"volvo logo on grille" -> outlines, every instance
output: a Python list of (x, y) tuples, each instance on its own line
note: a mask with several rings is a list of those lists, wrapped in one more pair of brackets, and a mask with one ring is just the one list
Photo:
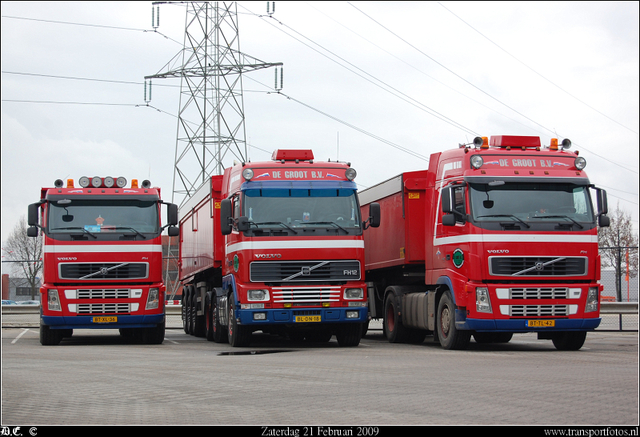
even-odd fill
[(535, 270), (540, 271), (542, 271), (544, 268), (544, 263), (542, 262), (536, 262), (535, 265)]
[(104, 267), (103, 266), (100, 270), (100, 274), (104, 275), (108, 275), (107, 274), (109, 270), (108, 268)]
[(301, 270), (301, 274), (304, 276), (309, 276), (311, 274), (311, 270), (310, 267), (306, 266), (303, 266)]

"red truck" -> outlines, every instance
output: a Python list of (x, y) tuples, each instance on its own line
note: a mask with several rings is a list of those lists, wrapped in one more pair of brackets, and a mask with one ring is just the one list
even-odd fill
[(169, 235), (177, 235), (177, 205), (167, 203), (168, 225), (161, 226), (160, 215), (162, 202), (159, 188), (153, 188), (147, 179), (139, 185), (135, 178), (129, 188), (124, 177), (83, 177), (78, 180), (79, 187), (75, 187), (73, 179), (55, 181), (54, 188), (42, 188), (40, 201), (28, 206), (28, 237), (43, 237), (43, 281), (40, 289), (41, 297), (40, 339), (41, 345), (58, 345), (63, 338), (71, 336), (74, 329), (119, 329), (121, 335), (150, 344), (160, 344), (164, 341), (165, 325), (163, 271), (161, 233), (167, 226)]
[(334, 334), (340, 346), (358, 346), (364, 326), (368, 320), (366, 288), (362, 271), (364, 260), (363, 229), (377, 224), (380, 215), (374, 204), (367, 220), (362, 223), (354, 179), (356, 172), (347, 162), (315, 162), (312, 150), (276, 150), (269, 162), (246, 162), (226, 169), (223, 175), (213, 176), (180, 208), (180, 249), (179, 274), (183, 289), (183, 319), (185, 332), (217, 342), (227, 342), (234, 347), (249, 345), (254, 331), (317, 342), (328, 342)]
[(542, 147), (540, 137), (524, 136), (476, 137), (473, 144), (431, 155), (428, 170), (407, 172), (358, 193), (362, 208), (373, 202), (379, 203), (381, 214), (380, 228), (365, 232), (365, 267), (371, 318), (383, 318), (383, 329), (390, 342), (422, 342), (428, 332), (446, 349), (465, 349), (473, 337), (478, 343), (509, 342), (513, 333), (538, 332), (538, 339), (551, 339), (558, 350), (578, 350), (584, 344), (586, 333), (599, 325), (600, 269), (597, 226), (609, 226), (606, 192), (593, 186), (584, 171), (586, 159), (568, 151), (571, 141), (552, 139), (550, 146)]

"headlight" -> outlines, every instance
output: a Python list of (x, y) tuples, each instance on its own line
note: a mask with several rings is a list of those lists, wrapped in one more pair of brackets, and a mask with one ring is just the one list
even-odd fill
[(470, 163), (473, 168), (475, 169), (479, 169), (483, 164), (483, 158), (479, 155), (472, 155), (470, 159)]
[(488, 289), (483, 287), (477, 287), (476, 290), (476, 308), (478, 312), (490, 313), (492, 312)]
[(357, 174), (356, 170), (352, 168), (350, 168), (345, 171), (345, 176), (349, 181), (354, 180)]
[(586, 166), (586, 159), (583, 157), (576, 157), (574, 163), (575, 167), (579, 170), (583, 170)]
[(242, 175), (246, 181), (250, 181), (253, 178), (254, 174), (253, 170), (248, 168), (242, 171)]
[(586, 305), (585, 310), (585, 312), (593, 312), (598, 310), (598, 288), (594, 287), (590, 288), (589, 288), (588, 292)]
[(48, 309), (51, 311), (61, 311), (61, 306), (59, 298), (58, 291), (55, 289), (51, 289), (47, 291), (47, 297)]
[(344, 292), (344, 299), (363, 299), (364, 295), (363, 289), (361, 288), (346, 288)]
[(269, 299), (269, 292), (266, 290), (258, 289), (260, 290), (248, 290), (247, 293), (247, 297), (248, 301), (268, 301)]
[(150, 288), (149, 290), (148, 297), (146, 305), (146, 309), (148, 310), (155, 309), (159, 308), (159, 289), (157, 288)]

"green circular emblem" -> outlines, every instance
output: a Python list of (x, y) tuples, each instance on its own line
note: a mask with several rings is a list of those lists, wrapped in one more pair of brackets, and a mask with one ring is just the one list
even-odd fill
[(456, 268), (460, 268), (463, 265), (464, 261), (464, 254), (462, 250), (460, 249), (456, 249), (453, 253), (453, 263)]
[(235, 255), (233, 261), (233, 267), (235, 272), (237, 272), (239, 268), (239, 259), (237, 255)]

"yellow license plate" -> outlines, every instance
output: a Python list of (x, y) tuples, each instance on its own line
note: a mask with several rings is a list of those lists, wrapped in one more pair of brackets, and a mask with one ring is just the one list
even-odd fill
[(113, 323), (117, 322), (117, 317), (115, 316), (106, 316), (104, 317), (93, 317), (93, 323)]
[(295, 322), (298, 323), (318, 322), (321, 322), (321, 317), (322, 316), (319, 315), (315, 316), (295, 316)]
[(555, 325), (555, 321), (553, 320), (528, 320), (527, 323), (527, 327), (554, 327)]

